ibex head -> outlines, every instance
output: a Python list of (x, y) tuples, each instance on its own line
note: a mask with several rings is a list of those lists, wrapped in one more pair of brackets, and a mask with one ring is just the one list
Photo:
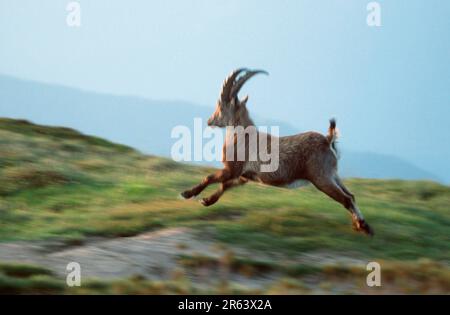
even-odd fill
[(248, 99), (248, 95), (241, 100), (238, 98), (238, 94), (245, 82), (255, 75), (261, 73), (269, 75), (266, 71), (260, 70), (250, 70), (243, 68), (234, 71), (226, 78), (223, 84), (219, 99), (217, 102), (216, 109), (212, 116), (208, 119), (208, 125), (220, 127), (246, 125), (250, 120), (246, 106)]

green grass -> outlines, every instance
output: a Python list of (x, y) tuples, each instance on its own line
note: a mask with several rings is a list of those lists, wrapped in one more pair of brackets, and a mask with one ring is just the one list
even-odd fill
[[(178, 200), (178, 193), (198, 182), (213, 170), (173, 162), (169, 160), (145, 155), (125, 146), (114, 144), (102, 139), (87, 136), (70, 129), (39, 126), (23, 121), (0, 118), (0, 241), (25, 240), (60, 239), (76, 244), (91, 236), (117, 237), (135, 235), (144, 231), (174, 226), (188, 226), (217, 241), (237, 245), (265, 253), (281, 253), (288, 256), (317, 251), (349, 256), (369, 261), (378, 260), (406, 264), (422, 259), (441, 264), (448, 275), (450, 256), (450, 188), (433, 182), (389, 180), (349, 179), (344, 182), (356, 196), (359, 206), (377, 234), (372, 239), (352, 231), (350, 219), (345, 209), (312, 187), (295, 190), (288, 190), (251, 184), (230, 191), (214, 206), (205, 208), (195, 201)], [(3, 271), (0, 282), (8, 284), (12, 277)], [(296, 272), (294, 266), (290, 272), (300, 274), (305, 272), (300, 266)], [(204, 194), (212, 192), (216, 187), (209, 187)], [(47, 280), (40, 278), (32, 280), (42, 283)]]
[(60, 280), (54, 277), (51, 271), (44, 268), (30, 265), (6, 264), (0, 264), (0, 294), (53, 294), (62, 292), (65, 288), (64, 283)]

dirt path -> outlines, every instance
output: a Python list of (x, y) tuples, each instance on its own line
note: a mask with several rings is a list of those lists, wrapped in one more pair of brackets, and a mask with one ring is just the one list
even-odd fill
[[(124, 279), (137, 276), (152, 280), (167, 280), (172, 279), (181, 273), (188, 277), (198, 288), (206, 288), (220, 284), (221, 280), (249, 289), (265, 289), (280, 281), (285, 275), (275, 270), (266, 270), (249, 275), (230, 268), (224, 268), (220, 265), (207, 265), (194, 268), (187, 268), (180, 263), (180, 257), (204, 255), (219, 261), (231, 253), (235, 257), (257, 261), (268, 261), (280, 264), (291, 264), (320, 265), (333, 264), (354, 265), (364, 268), (366, 262), (354, 259), (348, 256), (334, 255), (326, 252), (304, 253), (294, 257), (287, 257), (277, 253), (267, 253), (257, 252), (227, 244), (222, 244), (203, 238), (193, 230), (186, 228), (170, 228), (145, 233), (132, 237), (109, 239), (88, 239), (84, 244), (77, 246), (69, 246), (63, 242), (53, 241), (16, 242), (0, 243), (0, 262), (6, 262), (38, 265), (50, 270), (63, 279), (67, 276), (66, 266), (71, 262), (80, 263), (82, 279), (96, 279), (107, 280)], [(315, 276), (307, 276), (303, 278), (305, 287), (311, 292), (322, 293), (319, 285), (323, 279), (319, 279)], [(348, 283), (342, 282), (335, 285), (333, 291), (337, 292), (349, 289)]]
[[(43, 266), (64, 278), (67, 274), (66, 267), (69, 262), (77, 262), (81, 265), (82, 278), (121, 279), (137, 275), (156, 280), (171, 279), (180, 268), (179, 259), (181, 255), (204, 255), (215, 258), (221, 258), (231, 249), (200, 238), (188, 228), (172, 228), (153, 232), (144, 233), (134, 237), (90, 240), (83, 245), (68, 247), (58, 242), (49, 242), (45, 241), (0, 243), (0, 261), (5, 262), (23, 263)], [(276, 274), (272, 273), (257, 276), (247, 277), (233, 271), (225, 276), (230, 280), (250, 288), (259, 288), (269, 284), (276, 279)], [(220, 276), (217, 270), (203, 270), (190, 271), (188, 275), (193, 281), (207, 285), (219, 280)], [(238, 248), (233, 248), (233, 253), (242, 256), (249, 256), (249, 252)]]
[[(244, 261), (272, 262), (280, 266), (316, 266), (333, 265), (354, 266), (364, 271), (368, 262), (352, 258), (351, 252), (346, 255), (324, 252), (302, 253), (294, 257), (282, 255), (281, 253), (265, 253), (242, 248), (228, 244), (220, 244), (204, 237), (196, 231), (186, 228), (170, 228), (144, 233), (136, 236), (110, 239), (88, 239), (85, 243), (78, 246), (69, 246), (61, 241), (52, 241), (14, 242), (0, 243), (0, 263), (5, 262), (38, 265), (50, 270), (63, 280), (67, 275), (66, 266), (71, 262), (80, 263), (82, 279), (97, 279), (106, 280), (125, 279), (136, 276), (152, 280), (167, 280), (176, 278), (181, 274), (188, 277), (195, 287), (206, 289), (219, 286), (222, 280), (247, 289), (265, 290), (279, 284), (281, 279), (286, 279), (287, 275), (278, 268), (261, 270), (250, 275), (217, 262), (223, 262), (229, 254)], [(354, 278), (336, 278), (308, 274), (301, 277), (302, 291), (310, 294), (349, 293), (347, 292), (372, 294), (380, 291), (369, 290), (365, 283), (365, 275)], [(183, 257), (199, 257), (208, 257), (217, 264), (200, 264), (194, 268), (183, 265), (179, 259)], [(401, 293), (406, 291), (401, 287), (385, 285), (381, 290), (385, 293)]]

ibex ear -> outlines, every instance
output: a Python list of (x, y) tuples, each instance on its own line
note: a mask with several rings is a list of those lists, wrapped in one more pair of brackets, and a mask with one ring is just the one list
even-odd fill
[(247, 102), (249, 98), (249, 96), (247, 95), (240, 101), (240, 105), (245, 107)]

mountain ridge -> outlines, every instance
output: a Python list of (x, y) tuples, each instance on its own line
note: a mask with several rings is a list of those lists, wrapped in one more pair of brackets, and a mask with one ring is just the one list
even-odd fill
[[(145, 153), (169, 157), (171, 146), (175, 140), (171, 138), (171, 130), (174, 126), (181, 125), (192, 127), (194, 117), (201, 117), (204, 123), (211, 113), (213, 109), (209, 107), (182, 101), (149, 100), (144, 98), (127, 95), (115, 95), (76, 89), (69, 87), (14, 78), (10, 76), (0, 75), (0, 105), (0, 116), (21, 119), (26, 119), (41, 124), (70, 127), (85, 133), (101, 137), (119, 143), (128, 145)], [(341, 163), (342, 177), (387, 178), (410, 179), (426, 179), (443, 182), (439, 177), (400, 158), (377, 153), (351, 151), (342, 145), (343, 156)], [(253, 115), (258, 125), (279, 125), (281, 135), (286, 135), (298, 133), (298, 129), (291, 125), (277, 120), (266, 119)], [(323, 133), (328, 125), (324, 120)], [(221, 163), (214, 163), (215, 167)]]

